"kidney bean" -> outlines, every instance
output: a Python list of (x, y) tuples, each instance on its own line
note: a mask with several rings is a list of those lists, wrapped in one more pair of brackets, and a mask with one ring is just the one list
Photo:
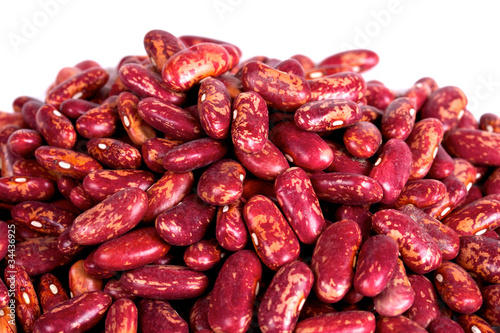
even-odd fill
[(436, 118), (442, 122), (444, 132), (448, 132), (458, 125), (459, 120), (463, 116), (465, 108), (467, 105), (467, 98), (460, 88), (452, 86), (440, 87), (430, 95), (427, 100), (421, 111), (421, 115), (422, 119), (429, 118)]
[[(423, 179), (430, 171), (439, 151), (439, 146), (443, 138), (444, 133), (441, 122), (434, 118), (426, 118), (417, 122), (406, 140), (406, 142), (410, 149), (412, 154), (412, 168), (411, 168), (409, 180)], [(447, 170), (436, 170), (442, 173)], [(445, 178), (441, 176), (442, 177), (435, 177), (438, 179)]]
[(175, 140), (189, 141), (203, 137), (203, 131), (199, 121), (185, 110), (175, 105), (152, 97), (148, 97), (141, 100), (138, 104), (138, 113), (144, 120), (147, 123), (156, 129), (162, 132), (168, 137)]
[(86, 99), (90, 97), (104, 86), (109, 79), (109, 75), (107, 71), (101, 68), (91, 68), (81, 72), (62, 82), (51, 89), (48, 93), (45, 102), (53, 106), (54, 108), (58, 109), (63, 101), (70, 99)]
[(353, 71), (361, 73), (367, 71), (377, 65), (379, 61), (378, 55), (374, 52), (370, 50), (364, 49), (354, 49), (337, 53), (330, 56), (322, 60), (319, 64), (319, 66), (332, 65), (342, 65), (352, 67)]
[(184, 142), (178, 140), (174, 140), (162, 138), (153, 138), (147, 140), (142, 144), (141, 149), (143, 160), (147, 167), (151, 170), (155, 172), (163, 174), (165, 170), (163, 166), (163, 159), (166, 153), (170, 150)]
[(134, 302), (128, 299), (123, 298), (114, 302), (110, 307), (107, 313), (105, 321), (105, 328), (106, 332), (111, 333), (116, 332), (129, 333), (133, 333), (137, 332), (138, 320), (138, 311), (136, 306)]
[(22, 107), (27, 103), (33, 101), (37, 101), (41, 103), (41, 101), (37, 98), (30, 96), (23, 95), (14, 99), (13, 103), (12, 104), (12, 109), (14, 112), (15, 113), (19, 113), (22, 111)]
[[(223, 74), (215, 78), (216, 80), (221, 82), (224, 85), (228, 92), (231, 98), (236, 98), (236, 96), (242, 92), (243, 92), (243, 87), (240, 78), (237, 77), (231, 74)], [(206, 79), (201, 83), (200, 88), (201, 90), (201, 87)], [(230, 119), (230, 115), (229, 113), (229, 117)]]
[(38, 285), (37, 292), (38, 297), (41, 307), (43, 313), (47, 312), (60, 303), (65, 301), (69, 299), (65, 289), (60, 281), (57, 277), (50, 273), (46, 273), (40, 277)]
[(279, 269), (272, 280), (264, 295), (258, 311), (258, 320), (259, 326), (262, 332), (292, 332), (297, 322), (299, 314), (311, 290), (313, 284), (314, 278), (312, 271), (307, 265), (300, 261), (296, 261), (287, 264)]
[(25, 332), (32, 332), (34, 323), (41, 316), (41, 311), (37, 295), (36, 294), (35, 289), (26, 270), (17, 263), (14, 265), (8, 265), (4, 272), (4, 278), (9, 286), (9, 295), (12, 295), (15, 301), (15, 318)]
[(228, 257), (218, 274), (212, 292), (208, 312), (208, 321), (211, 327), (214, 331), (235, 332), (245, 332), (249, 329), (251, 322), (252, 311), (262, 275), (262, 267), (260, 261), (255, 252), (248, 250), (241, 250)]
[(112, 302), (111, 297), (102, 291), (96, 291), (83, 294), (60, 303), (49, 311), (43, 314), (35, 323), (33, 333), (40, 333), (50, 331), (54, 331), (67, 333), (72, 332), (83, 332), (87, 331), (93, 327), (104, 317), (107, 310), (110, 306)]
[(495, 239), (483, 236), (462, 236), (460, 239), (460, 250), (455, 262), (467, 271), (478, 276), (484, 281), (492, 283), (500, 283), (500, 241)]
[(493, 170), (484, 183), (483, 189), (485, 194), (488, 195), (493, 194), (500, 193), (500, 167), (498, 167)]
[(54, 107), (46, 104), (39, 108), (36, 114), (37, 129), (49, 145), (62, 148), (70, 149), (76, 144), (77, 135), (75, 128), (70, 120)]
[(333, 130), (351, 125), (359, 121), (362, 115), (361, 111), (357, 104), (349, 100), (343, 99), (327, 99), (308, 102), (298, 108), (294, 115), (294, 121), (298, 128), (305, 131), (319, 132)]
[(194, 180), (193, 172), (179, 173), (165, 172), (163, 176), (147, 190), (148, 200), (147, 210), (142, 219), (146, 222), (151, 222), (155, 220), (157, 216), (179, 203), (190, 193)]
[(208, 77), (201, 82), (198, 94), (198, 109), (201, 125), (207, 135), (214, 139), (223, 139), (227, 137), (230, 131), (231, 123), (231, 98), (230, 93), (223, 83), (217, 79)]
[(428, 329), (430, 333), (447, 333), (449, 332), (464, 333), (464, 331), (459, 324), (454, 321), (451, 319), (444, 317), (439, 317), (432, 321), (429, 326)]
[(59, 110), (65, 116), (70, 119), (77, 119), (86, 112), (99, 106), (99, 104), (89, 101), (81, 99), (68, 99), (61, 103)]
[(269, 118), (266, 103), (258, 93), (251, 91), (240, 93), (233, 102), (233, 118), (231, 128), (231, 133), (232, 141), (236, 149), (241, 150), (246, 153), (256, 153), (262, 150), (267, 140), (269, 129)]
[(443, 179), (451, 175), (454, 169), (454, 163), (452, 158), (444, 148), (440, 143), (439, 143), (437, 152), (435, 156), (432, 164), (426, 177), (437, 179)]
[(477, 173), (476, 168), (473, 164), (466, 160), (461, 158), (453, 158), (454, 165), (454, 169), (452, 174), (460, 180), (466, 187), (468, 192), (471, 187), (476, 181)]
[(493, 326), (500, 326), (500, 305), (499, 301), (500, 297), (500, 284), (493, 284), (495, 285), (484, 286), (481, 290), (483, 300), (483, 304), (480, 313), (483, 318), (488, 321), (489, 324)]
[(305, 171), (297, 167), (293, 167), (284, 171), (276, 178), (275, 185), (275, 190), (279, 205), (283, 212), (285, 217), (300, 241), (306, 244), (313, 244), (326, 226), (325, 220), (317, 197), (309, 177)]
[(344, 144), (348, 151), (354, 156), (358, 158), (368, 158), (374, 155), (382, 144), (382, 135), (376, 126), (369, 122), (359, 121), (351, 126), (344, 132), (343, 139)]
[(83, 263), (83, 267), (85, 271), (90, 277), (95, 279), (102, 280), (108, 279), (116, 275), (117, 272), (110, 270), (105, 269), (97, 264), (95, 260), (95, 254), (98, 249), (94, 249), (88, 254)]
[(406, 214), (416, 222), (434, 239), (441, 251), (443, 260), (453, 260), (458, 254), (460, 243), (459, 236), (455, 231), (431, 216), (420, 209), (410, 204), (408, 204), (397, 208), (402, 212)]
[(189, 313), (189, 326), (192, 332), (205, 332), (203, 333), (213, 332), (208, 321), (208, 310), (210, 302), (211, 297), (211, 293), (207, 293), (209, 294), (199, 298), (193, 305)]
[(352, 205), (367, 205), (377, 203), (382, 199), (383, 191), (379, 183), (375, 180), (369, 177), (357, 174), (343, 173), (318, 173), (311, 175), (310, 179), (317, 196), (319, 200), (341, 204)]
[(289, 167), (288, 162), (281, 151), (270, 141), (266, 139), (263, 149), (256, 153), (247, 153), (235, 147), (234, 152), (239, 162), (249, 171), (258, 178), (268, 181), (274, 181), (278, 175)]
[(242, 212), (243, 203), (240, 199), (232, 204), (218, 207), (216, 218), (215, 232), (218, 243), (226, 250), (235, 252), (245, 248), (246, 244), (247, 244), (248, 234)]
[(35, 159), (19, 159), (14, 162), (12, 166), (12, 170), (13, 176), (20, 177), (39, 177), (54, 181), (58, 181), (61, 175), (40, 165)]
[(112, 96), (110, 101), (105, 102), (99, 106), (86, 112), (76, 120), (75, 128), (80, 135), (88, 139), (97, 138), (104, 138), (112, 136), (116, 132), (120, 122), (120, 118), (117, 111), (116, 102), (116, 96)]
[(190, 268), (195, 271), (205, 271), (210, 269), (219, 263), (224, 255), (221, 250), (222, 250), (216, 239), (211, 239), (209, 240), (203, 239), (188, 246), (185, 251), (183, 258), (186, 265)]
[(126, 292), (123, 288), (119, 279), (114, 278), (110, 278), (112, 279), (109, 279), (104, 288), (104, 292), (105, 292), (112, 297), (113, 301), (115, 301), (121, 298), (126, 298), (134, 301), (138, 298), (134, 295)]
[(241, 79), (244, 91), (253, 91), (259, 94), (266, 101), (268, 105), (282, 111), (292, 112), (310, 99), (310, 89), (306, 80), (302, 77), (284, 72), (274, 68), (271, 66), (258, 61), (251, 61), (243, 65), (241, 72)]
[(63, 255), (72, 256), (80, 252), (84, 247), (81, 245), (71, 240), (69, 233), (70, 233), (70, 228), (68, 228), (58, 236), (57, 246), (57, 250)]
[(0, 260), (1, 260), (5, 257), (8, 252), (9, 239), (8, 234), (9, 225), (3, 221), (0, 220)]
[(463, 314), (470, 314), (479, 310), (483, 302), (482, 294), (473, 278), (460, 266), (450, 261), (444, 261), (439, 268), (434, 271), (434, 284), (442, 300), (454, 311)]
[(202, 200), (209, 204), (219, 206), (224, 206), (236, 201), (242, 196), (243, 190), (243, 184), (246, 174), (246, 170), (240, 163), (228, 158), (223, 158), (212, 164), (203, 172), (199, 179), (197, 186), (197, 194)]
[(469, 110), (465, 108), (464, 110), (464, 114), (463, 115), (458, 122), (458, 125), (455, 127), (458, 129), (479, 129), (479, 125), (478, 122), (475, 117)]
[(95, 206), (97, 203), (84, 189), (82, 184), (79, 184), (70, 190), (70, 200), (72, 204), (80, 210), (85, 211)]
[(318, 316), (329, 313), (334, 313), (338, 311), (331, 305), (327, 303), (322, 302), (310, 295), (306, 300), (299, 314), (299, 321), (305, 320), (305, 319)]
[(304, 70), (309, 70), (314, 68), (315, 66), (315, 64), (312, 59), (311, 60), (308, 56), (301, 54), (296, 54), (292, 56), (289, 58), (297, 60), (300, 63)]
[(128, 88), (133, 93), (141, 98), (152, 97), (165, 102), (171, 103), (175, 105), (180, 105), (184, 103), (186, 99), (186, 95), (180, 92), (174, 91), (169, 87), (167, 83), (163, 82), (161, 77), (158, 73), (151, 71), (146, 67), (139, 64), (129, 63), (121, 66), (118, 72), (119, 77), (124, 86)]
[(43, 139), (38, 131), (28, 129), (19, 129), (12, 133), (9, 137), (7, 143), (7, 147), (11, 153), (17, 156), (25, 158), (29, 158), (33, 157), (36, 149), (42, 145)]
[(490, 132), (500, 133), (500, 118), (498, 115), (491, 113), (485, 113), (480, 116), (479, 123), (479, 129)]
[(430, 207), (424, 209), (424, 211), (433, 217), (441, 220), (454, 210), (454, 209), (462, 204), (465, 199), (467, 194), (467, 190), (464, 184), (459, 180), (455, 176), (451, 175), (442, 180), (442, 182), (447, 188), (447, 192), (444, 198), (438, 203)]
[(408, 89), (403, 93), (403, 96), (412, 99), (416, 107), (417, 111), (420, 111), (422, 107), (431, 93), (438, 89), (437, 84), (433, 78), (425, 77), (418, 80)]
[(496, 154), (492, 154), (489, 152), (500, 150), (500, 133), (496, 133), (472, 129), (457, 129), (450, 132), (443, 141), (443, 145), (450, 154), (456, 157), (465, 159), (474, 164), (489, 166), (500, 166), (500, 157)]
[(397, 210), (391, 209), (383, 209), (374, 214), (372, 220), (372, 225), (375, 232), (387, 235), (394, 239), (398, 244), (404, 263), (413, 271), (418, 274), (425, 274), (438, 268), (442, 261), (442, 255), (437, 243), (432, 238), (420, 225), (407, 215)]
[(470, 203), (479, 199), (483, 198), (483, 195), (482, 190), (479, 186), (475, 185), (473, 185), (467, 193), (467, 195), (465, 199), (462, 204), (464, 206)]
[(294, 332), (300, 333), (311, 332), (337, 332), (341, 333), (356, 332), (364, 333), (375, 332), (376, 321), (374, 315), (367, 311), (341, 311), (343, 312), (329, 313), (305, 319), (297, 323)]
[(374, 308), (377, 313), (382, 316), (392, 317), (401, 315), (411, 307), (414, 301), (415, 293), (411, 286), (402, 260), (397, 259), (397, 264), (389, 281), (381, 292), (373, 297)]
[(392, 90), (388, 88), (383, 84), (379, 82), (371, 81), (366, 82), (366, 91), (364, 96), (366, 100), (367, 105), (372, 106), (378, 109), (382, 110), (386, 110), (388, 105), (396, 98), (395, 94)]
[(94, 255), (94, 260), (97, 265), (105, 270), (116, 271), (128, 270), (140, 267), (151, 263), (165, 255), (170, 250), (170, 245), (164, 242), (162, 238), (157, 233), (154, 227), (146, 227), (131, 231), (121, 236), (101, 244), (97, 249)]
[(316, 243), (312, 257), (311, 267), (315, 277), (314, 288), (315, 294), (322, 302), (333, 303), (340, 301), (351, 288), (354, 275), (355, 256), (361, 244), (361, 232), (357, 223), (350, 220), (342, 220), (327, 227), (321, 234)]
[(141, 145), (148, 140), (156, 137), (156, 131), (139, 116), (138, 111), (138, 104), (140, 100), (137, 96), (129, 92), (123, 92), (118, 95), (117, 104), (117, 109), (123, 126), (132, 142), (137, 145)]
[(6, 286), (2, 279), (0, 279), (0, 308), (4, 308), (9, 305), (10, 300), (9, 291)]
[(381, 123), (381, 133), (385, 139), (397, 138), (402, 140), (406, 140), (414, 128), (416, 113), (415, 105), (411, 99), (404, 97), (399, 97), (394, 100), (388, 105), (387, 109), (382, 116)]
[(61, 175), (77, 179), (82, 179), (91, 171), (102, 168), (101, 164), (93, 158), (82, 153), (67, 149), (49, 146), (41, 146), (35, 152), (35, 156), (38, 163), (44, 167)]
[(155, 223), (158, 234), (168, 243), (175, 246), (187, 246), (195, 243), (201, 240), (204, 236), (208, 227), (215, 216), (216, 212), (216, 207), (208, 204), (193, 192), (185, 198), (177, 205), (169, 209), (157, 217)]
[(274, 66), (274, 68), (285, 73), (298, 76), (303, 78), (307, 77), (304, 69), (299, 61), (295, 59), (291, 58), (281, 61)]
[(269, 138), (284, 154), (288, 161), (306, 170), (317, 171), (326, 169), (333, 162), (333, 152), (326, 142), (316, 133), (308, 132), (301, 130), (292, 122), (283, 122), (276, 125), (270, 132)]
[(127, 232), (137, 225), (143, 217), (148, 207), (148, 197), (144, 191), (138, 188), (129, 188), (114, 194), (95, 206), (81, 214), (75, 219), (71, 227), (70, 236), (73, 241), (83, 245), (96, 245), (117, 237)]
[(362, 159), (355, 157), (346, 149), (344, 145), (329, 140), (325, 140), (325, 141), (331, 149), (333, 153), (333, 160), (331, 164), (327, 167), (326, 171), (331, 172), (353, 173), (368, 176), (369, 173), (372, 167), (372, 163), (367, 159)]
[(432, 179), (418, 179), (416, 180), (408, 181), (403, 188), (399, 197), (388, 207), (399, 207), (410, 204), (418, 208), (426, 208), (438, 204), (445, 196), (447, 192), (446, 186), (440, 181)]
[(397, 263), (398, 255), (398, 243), (390, 237), (385, 235), (374, 235), (367, 240), (361, 247), (357, 260), (356, 271), (354, 275), (353, 284), (356, 291), (365, 296), (372, 297), (382, 292), (389, 281), (393, 273)]
[(494, 229), (500, 226), (500, 201), (486, 198), (482, 198), (478, 200), (458, 208), (454, 210), (442, 220), (443, 224), (446, 225), (452, 229), (460, 236), (477, 234), (481, 234), (490, 229)]
[(397, 316), (395, 317), (378, 317), (376, 324), (376, 332), (385, 333), (407, 332), (408, 333), (423, 333), (427, 332), (423, 327), (414, 321), (410, 319), (403, 316)]
[(185, 48), (183, 42), (178, 38), (168, 32), (163, 30), (155, 29), (147, 32), (144, 37), (144, 47), (148, 56), (152, 63), (156, 68), (158, 72), (161, 72), (166, 61), (169, 58), (181, 50)]
[(48, 203), (36, 201), (25, 201), (14, 206), (11, 211), (11, 215), (13, 219), (40, 233), (50, 235), (58, 235), (71, 226), (71, 225), (76, 217), (76, 214)]
[(362, 76), (353, 72), (344, 72), (330, 75), (315, 79), (311, 79), (307, 81), (310, 87), (311, 93), (310, 101), (314, 101), (332, 99), (346, 99), (357, 103), (363, 98), (366, 90), (366, 82)]
[(138, 302), (138, 308), (139, 328), (141, 333), (152, 332), (164, 332), (187, 333), (189, 328), (187, 323), (172, 307), (169, 302), (161, 300), (151, 299), (143, 299)]
[(51, 199), (55, 193), (55, 187), (52, 181), (44, 178), (36, 177), (27, 177), (22, 176), (18, 177), (0, 177), (0, 201), (14, 204), (30, 200), (46, 201)]
[(355, 221), (359, 226), (361, 231), (362, 239), (362, 244), (371, 236), (372, 232), (372, 219), (373, 213), (371, 213), (367, 206), (342, 205), (335, 210), (335, 214), (334, 216), (335, 220), (343, 220), (347, 219)]
[(194, 271), (184, 266), (164, 265), (147, 265), (142, 267), (127, 271), (121, 276), (120, 281), (125, 291), (132, 294), (140, 297), (165, 300), (177, 300), (197, 297), (204, 293), (208, 285), (209, 281), (205, 274)]
[(378, 158), (370, 172), (369, 176), (375, 180), (381, 185), (383, 192), (383, 196), (380, 201), (382, 204), (391, 204), (398, 198), (408, 179), (411, 171), (412, 157), (411, 150), (405, 142), (397, 138), (392, 138), (385, 143), (382, 147)]
[(104, 285), (102, 279), (95, 278), (87, 273), (84, 267), (84, 260), (79, 260), (70, 267), (69, 272), (69, 286), (72, 297), (78, 296), (89, 292), (102, 290)]
[(180, 51), (173, 55), (166, 61), (162, 71), (162, 78), (165, 83), (166, 87), (175, 91), (187, 91), (202, 79), (210, 76), (217, 77), (230, 69), (229, 66), (230, 58), (228, 53), (223, 46), (208, 42), (194, 45)]
[(466, 314), (458, 316), (457, 321), (458, 323), (463, 329), (466, 333), (495, 333), (496, 331), (482, 318), (476, 315), (472, 314)]
[(426, 329), (432, 321), (440, 316), (440, 307), (438, 301), (438, 296), (432, 283), (428, 278), (423, 275), (418, 275), (412, 274), (408, 276), (411, 287), (415, 293), (415, 298), (413, 304), (404, 315), (414, 321)]
[(113, 169), (136, 169), (141, 166), (142, 158), (138, 149), (126, 143), (116, 139), (108, 138), (93, 138), (87, 142), (87, 149), (90, 156), (91, 156), (103, 164)]
[(211, 138), (202, 138), (179, 145), (173, 148), (166, 153), (163, 159), (163, 167), (169, 171), (179, 173), (186, 172), (209, 165), (225, 156), (228, 149), (225, 143)]

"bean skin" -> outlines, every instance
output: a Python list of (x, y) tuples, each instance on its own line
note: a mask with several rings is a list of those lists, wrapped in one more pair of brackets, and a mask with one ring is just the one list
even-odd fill
[(374, 52), (370, 50), (364, 49), (354, 49), (340, 52), (332, 55), (322, 60), (319, 64), (319, 66), (332, 65), (342, 65), (351, 67), (357, 72), (361, 73), (367, 71), (377, 65), (379, 61), (379, 56)]
[(165, 332), (188, 333), (188, 324), (172, 307), (169, 302), (161, 300), (149, 299), (143, 299), (138, 302), (139, 329), (141, 333), (154, 332)]
[(181, 50), (185, 48), (185, 46), (181, 40), (170, 33), (166, 31), (158, 29), (147, 31), (144, 37), (144, 47), (153, 65), (156, 67), (157, 71), (161, 72), (166, 61), (169, 58)]
[(430, 333), (447, 333), (449, 332), (464, 333), (464, 331), (460, 325), (454, 321), (448, 318), (444, 317), (439, 317), (431, 322), (428, 328), (428, 329)]
[(492, 151), (498, 151), (500, 148), (500, 133), (494, 133), (480, 130), (470, 129), (457, 129), (449, 132), (443, 141), (443, 145), (452, 156), (463, 158), (474, 164), (498, 167), (500, 164), (500, 154), (491, 154)]
[(440, 307), (438, 301), (438, 296), (434, 286), (430, 280), (423, 275), (410, 274), (408, 278), (410, 282), (411, 286), (415, 293), (415, 299), (412, 306), (410, 308), (405, 314), (405, 316), (414, 321), (426, 329), (432, 321), (440, 316)]
[(500, 241), (495, 239), (483, 236), (462, 236), (460, 239), (460, 250), (458, 255), (455, 260), (456, 263), (466, 270), (475, 274), (485, 281), (492, 283), (500, 283)]
[(496, 200), (491, 200), (487, 198), (482, 198), (464, 206), (457, 208), (443, 219), (443, 224), (454, 230), (459, 236), (480, 234), (490, 229), (495, 229), (500, 226), (500, 201)]
[(37, 127), (44, 139), (49, 145), (63, 148), (70, 149), (75, 145), (77, 138), (77, 134), (75, 128), (70, 120), (54, 107), (46, 104), (39, 108), (36, 114)]
[(374, 315), (367, 311), (341, 311), (343, 312), (332, 313), (321, 315), (303, 320), (298, 323), (294, 332), (300, 333), (319, 332), (330, 332), (347, 333), (352, 332), (367, 333), (371, 333), (375, 332), (376, 321)]
[(403, 316), (397, 316), (395, 317), (381, 317), (377, 319), (376, 332), (383, 333), (394, 333), (398, 332), (415, 333), (426, 333), (427, 331), (420, 325), (414, 321)]
[(294, 114), (294, 121), (298, 128), (305, 131), (309, 131), (318, 132), (334, 130), (348, 126), (358, 122), (361, 118), (362, 114), (360, 109), (356, 103), (345, 99), (326, 99), (328, 100), (312, 101), (304, 104), (298, 108)]
[(69, 299), (68, 295), (61, 282), (57, 277), (50, 273), (46, 273), (40, 277), (37, 290), (38, 299), (39, 299), (43, 314), (47, 312), (60, 303), (65, 301)]
[(232, 204), (218, 207), (215, 230), (217, 242), (226, 250), (235, 252), (242, 249), (246, 246), (248, 238), (248, 233), (242, 213), (243, 203), (240, 199)]
[(464, 110), (467, 105), (467, 98), (460, 88), (452, 86), (445, 86), (447, 87), (442, 87), (433, 92), (428, 98), (424, 106), (421, 111), (421, 116), (423, 119), (432, 117), (442, 121), (444, 132), (447, 132), (457, 126), (460, 119), (464, 115)]
[(222, 81), (220, 81), (220, 77), (217, 79), (209, 77), (205, 79), (201, 82), (198, 94), (198, 109), (200, 117), (200, 123), (207, 135), (214, 139), (218, 140), (226, 138), (229, 134), (231, 126), (231, 97), (236, 98), (232, 96)]
[(460, 315), (457, 319), (458, 324), (462, 327), (465, 332), (469, 333), (495, 333), (496, 331), (482, 318), (476, 315), (472, 314), (463, 314), (465, 315)]
[(311, 91), (310, 101), (315, 101), (333, 99), (345, 99), (350, 100), (356, 103), (360, 101), (364, 96), (366, 89), (366, 83), (364, 79), (360, 74), (352, 72), (345, 72), (341, 73), (338, 73), (315, 79), (308, 80)]
[(480, 311), (482, 317), (489, 322), (490, 325), (495, 326), (500, 326), (500, 308), (499, 304), (500, 294), (500, 285), (496, 284), (495, 285), (491, 285), (483, 287), (481, 291), (483, 299), (483, 305)]

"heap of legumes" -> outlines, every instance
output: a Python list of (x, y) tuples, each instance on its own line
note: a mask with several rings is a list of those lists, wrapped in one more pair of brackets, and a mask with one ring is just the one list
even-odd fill
[(467, 96), (456, 86), (440, 86), (431, 77), (422, 77), (400, 92), (377, 81), (365, 81), (362, 74), (380, 61), (376, 53), (361, 49), (342, 52), (317, 62), (300, 53), (282, 61), (259, 55), (241, 62), (242, 51), (234, 44), (198, 36), (175, 36), (163, 30), (151, 30), (144, 37), (145, 54), (124, 56), (111, 70), (90, 59), (62, 69), (48, 83), (45, 100), (22, 95), (13, 101), (13, 111), (0, 113), (0, 213), (0, 270), (0, 332), (325, 332), (459, 332), (488, 333), (500, 325), (500, 116), (488, 112), (477, 120), (467, 109)]

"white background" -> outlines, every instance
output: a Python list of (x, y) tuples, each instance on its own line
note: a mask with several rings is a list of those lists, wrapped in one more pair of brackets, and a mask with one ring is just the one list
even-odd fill
[(397, 90), (404, 90), (420, 78), (426, 76), (433, 77), (440, 86), (455, 85), (464, 90), (469, 100), (468, 108), (477, 116), (487, 112), (500, 114), (500, 23), (497, 1), (450, 1), (385, 0), (367, 1), (271, 1), (232, 0), (150, 1), (58, 0), (10, 1), (2, 0), (0, 6), (0, 110), (12, 111), (12, 102), (18, 95), (28, 95), (41, 98), (61, 67), (73, 65), (85, 59), (93, 59), (105, 67), (113, 67), (125, 55), (144, 54), (143, 39), (146, 32), (153, 29), (163, 29), (177, 36), (191, 34), (200, 35), (228, 41), (237, 45), (243, 50), (243, 59), (256, 55), (285, 59), (298, 53), (307, 55), (317, 62), (332, 54), (348, 48), (370, 48), (380, 55), (380, 65), (364, 74), (365, 80), (376, 79)]

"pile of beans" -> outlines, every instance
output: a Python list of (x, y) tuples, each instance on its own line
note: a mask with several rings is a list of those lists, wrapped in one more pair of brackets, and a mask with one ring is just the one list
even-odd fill
[(487, 112), (478, 121), (467, 109), (467, 97), (457, 86), (440, 86), (430, 77), (421, 78), (406, 90), (396, 91), (377, 81), (365, 81), (361, 74), (379, 63), (377, 54), (369, 50), (351, 50), (333, 55), (317, 63), (300, 53), (282, 61), (260, 55), (240, 62), (241, 50), (233, 44), (197, 36), (175, 36), (163, 30), (151, 30), (144, 37), (145, 54), (125, 56), (112, 70), (90, 60), (59, 70), (43, 101), (24, 95), (13, 101), (13, 112), (0, 112), (0, 215), (0, 272), (0, 332), (10, 332), (303, 332), (460, 332), (489, 333), (500, 325), (500, 116)]

